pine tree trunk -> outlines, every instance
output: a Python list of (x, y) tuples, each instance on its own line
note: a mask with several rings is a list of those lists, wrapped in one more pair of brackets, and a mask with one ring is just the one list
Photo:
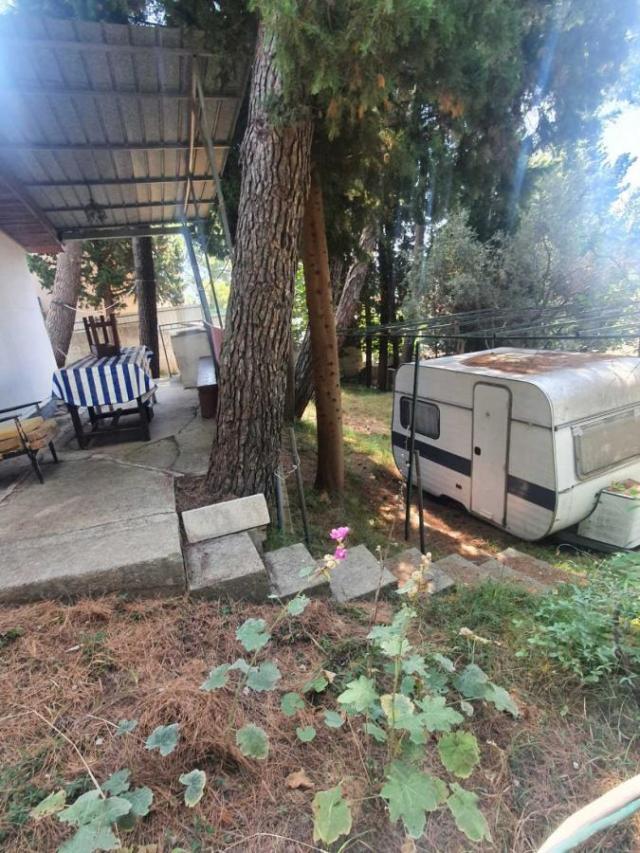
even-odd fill
[(81, 287), (82, 241), (70, 241), (57, 256), (55, 277), (52, 292), (52, 300), (47, 314), (45, 323), (58, 367), (64, 366), (72, 337), (75, 320), (77, 303)]
[[(373, 352), (373, 341), (370, 333), (367, 333), (365, 341), (365, 383), (367, 388), (370, 388), (372, 384)], [(365, 325), (368, 330), (372, 326), (372, 315), (370, 285), (367, 285), (365, 289), (364, 301), (365, 321)]]
[(295, 275), (298, 258), (298, 244), (308, 190), (312, 133), (311, 118), (290, 126), (272, 125), (270, 113), (281, 91), (281, 81), (275, 63), (275, 42), (260, 26), (250, 89), (248, 124), (242, 145), (242, 174), (230, 301), (220, 373), (216, 437), (204, 486), (210, 499), (231, 495), (241, 496), (270, 490), (278, 463), (283, 423)]
[(315, 488), (338, 496), (344, 489), (344, 465), (340, 376), (335, 318), (334, 314), (322, 195), (318, 176), (314, 173), (311, 178), (310, 190), (305, 210), (303, 230), (303, 257), (309, 325), (311, 357), (316, 406), (317, 445), (318, 451)]
[[(374, 232), (368, 225), (363, 231), (359, 242), (360, 254), (349, 267), (336, 309), (335, 326), (337, 330), (338, 352), (342, 349), (347, 338), (345, 330), (350, 327), (359, 304), (375, 245)], [(308, 331), (301, 345), (296, 362), (296, 417), (300, 419), (313, 395), (313, 381), (311, 363), (311, 345)]]
[(152, 238), (148, 236), (132, 238), (132, 247), (134, 263), (136, 294), (138, 310), (139, 330), (139, 344), (145, 346), (154, 353), (150, 364), (152, 377), (156, 378), (160, 376), (159, 365), (159, 349), (157, 307), (157, 291), (154, 264)]
[[(378, 242), (378, 256), (380, 287), (380, 324), (384, 326), (390, 322), (390, 295), (392, 288), (392, 262), (390, 248), (384, 231)], [(389, 336), (387, 331), (380, 331), (378, 338), (378, 370), (377, 385), (379, 390), (386, 391), (388, 382), (388, 356)]]

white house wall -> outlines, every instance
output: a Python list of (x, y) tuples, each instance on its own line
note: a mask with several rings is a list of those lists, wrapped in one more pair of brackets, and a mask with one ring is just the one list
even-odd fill
[(52, 376), (55, 366), (53, 354), (36, 294), (36, 281), (28, 269), (25, 251), (9, 237), (0, 231), (0, 409), (20, 406), (26, 403), (47, 399), (51, 396)]

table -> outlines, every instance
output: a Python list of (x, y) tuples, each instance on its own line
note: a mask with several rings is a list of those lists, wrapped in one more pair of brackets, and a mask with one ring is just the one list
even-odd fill
[[(119, 355), (101, 358), (90, 355), (54, 372), (53, 379), (53, 395), (65, 402), (70, 413), (80, 448), (84, 449), (95, 434), (120, 432), (124, 429), (135, 429), (141, 433), (144, 440), (150, 440), (149, 423), (153, 415), (152, 400), (156, 387), (150, 373), (149, 363), (151, 352), (145, 347), (123, 347)], [(79, 408), (87, 408), (91, 424), (91, 433), (84, 432), (79, 414)], [(124, 427), (120, 425), (121, 418), (136, 416), (139, 422), (136, 427)], [(111, 420), (111, 427), (99, 429), (101, 421)], [(135, 402), (135, 407), (123, 408), (123, 404)], [(103, 407), (107, 407), (108, 411), (102, 411)]]

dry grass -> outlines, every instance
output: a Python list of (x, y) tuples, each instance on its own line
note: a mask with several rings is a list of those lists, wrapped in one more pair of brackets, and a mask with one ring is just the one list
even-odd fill
[[(89, 787), (87, 772), (75, 750), (33, 711), (55, 725), (73, 741), (99, 781), (127, 766), (134, 785), (148, 785), (154, 792), (154, 809), (125, 840), (129, 845), (156, 844), (158, 851), (171, 851), (176, 844), (190, 850), (303, 851), (313, 842), (310, 815), (313, 791), (288, 790), (285, 776), (303, 766), (319, 790), (340, 782), (356, 801), (354, 834), (365, 833), (348, 849), (399, 851), (403, 835), (389, 827), (379, 801), (367, 799), (367, 777), (379, 757), (365, 745), (357, 729), (327, 730), (311, 705), (296, 720), (286, 719), (277, 710), (281, 693), (299, 689), (309, 676), (329, 663), (340, 671), (336, 684), (357, 669), (371, 609), (368, 605), (340, 612), (326, 602), (313, 602), (300, 620), (277, 629), (272, 652), (283, 675), (278, 691), (239, 697), (237, 726), (249, 720), (267, 729), (272, 747), (268, 762), (250, 762), (237, 751), (227, 722), (234, 692), (226, 690), (208, 694), (197, 689), (211, 667), (241, 655), (234, 633), (239, 622), (250, 616), (272, 617), (275, 608), (219, 602), (198, 603), (184, 599), (136, 601), (106, 598), (69, 605), (45, 603), (0, 611), (0, 724), (0, 837), (3, 851), (53, 851), (68, 833), (54, 818), (35, 823), (26, 816), (29, 808), (51, 791), (80, 779), (75, 794)], [(465, 786), (478, 792), (495, 840), (483, 850), (533, 851), (551, 825), (619, 779), (638, 756), (637, 746), (622, 731), (626, 711), (614, 707), (597, 719), (577, 705), (561, 717), (555, 700), (534, 698), (527, 683), (515, 691), (527, 709), (522, 720), (517, 721), (484, 707), (471, 724), (482, 745), (482, 763)], [(445, 813), (430, 818), (421, 850), (459, 852), (470, 849)], [(181, 737), (177, 749), (166, 759), (144, 749), (144, 739), (157, 725), (180, 722)], [(206, 771), (209, 782), (203, 799), (194, 811), (184, 808), (178, 775), (197, 767)], [(609, 833), (598, 849), (626, 851), (639, 848), (629, 826)], [(311, 744), (297, 741), (294, 727), (313, 723), (319, 733)], [(140, 720), (134, 734), (118, 738), (113, 725), (123, 718)], [(431, 638), (446, 644), (446, 634), (431, 632)], [(326, 695), (320, 704), (332, 708), (334, 696)], [(378, 615), (388, 619), (391, 609), (385, 604)], [(322, 641), (326, 655), (309, 637)]]

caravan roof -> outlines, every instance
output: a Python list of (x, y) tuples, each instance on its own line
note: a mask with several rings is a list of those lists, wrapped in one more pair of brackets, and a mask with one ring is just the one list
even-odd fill
[(633, 356), (623, 356), (606, 353), (536, 350), (503, 347), (490, 350), (443, 357), (422, 362), (423, 366), (476, 375), (485, 378), (490, 377), (507, 382), (520, 381), (535, 385), (541, 389), (550, 402), (556, 426), (613, 411), (640, 403), (640, 358)]

